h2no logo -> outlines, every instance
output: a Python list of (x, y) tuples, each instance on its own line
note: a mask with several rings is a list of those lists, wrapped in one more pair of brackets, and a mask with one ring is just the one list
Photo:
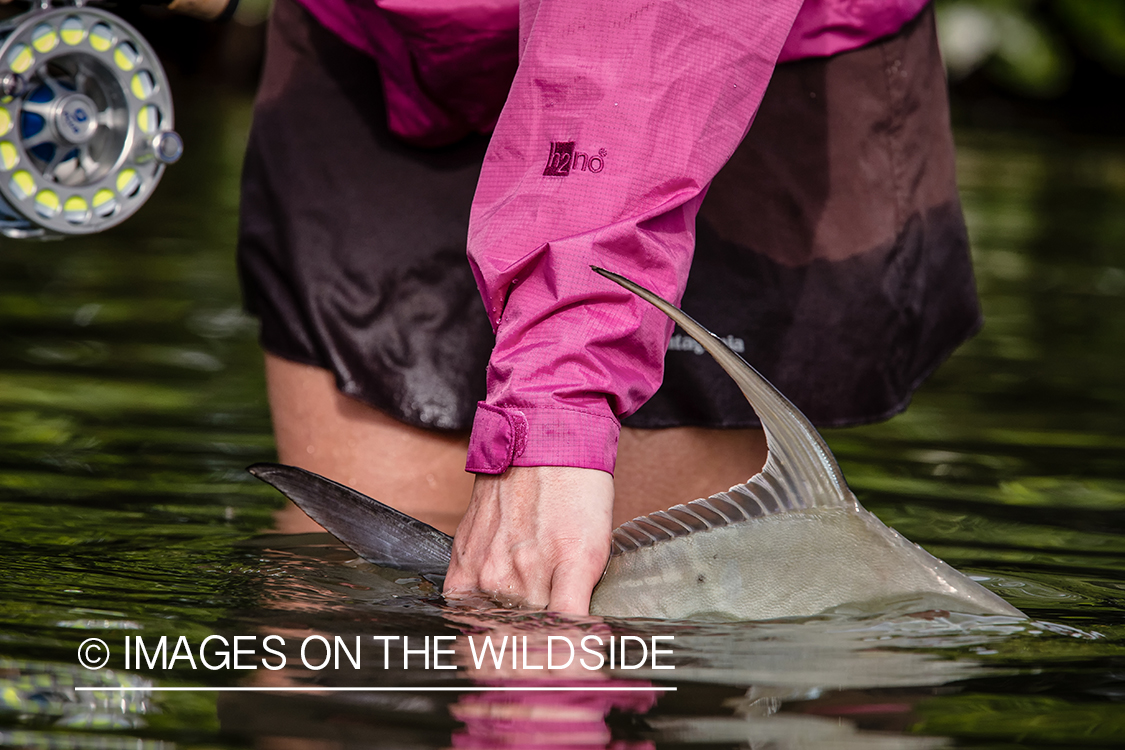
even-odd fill
[(543, 172), (543, 176), (568, 176), (573, 171), (587, 171), (593, 173), (599, 173), (605, 168), (604, 159), (607, 154), (606, 148), (599, 149), (597, 155), (592, 155), (582, 152), (575, 152), (575, 141), (567, 142), (552, 142), (546, 166)]

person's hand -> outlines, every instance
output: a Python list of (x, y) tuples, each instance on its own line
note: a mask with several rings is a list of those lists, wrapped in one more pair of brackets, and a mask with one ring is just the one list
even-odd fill
[(483, 595), (504, 606), (535, 608), (582, 615), (588, 614), (591, 594), (605, 567), (610, 553), (613, 497), (613, 476), (600, 470), (565, 467), (513, 467), (500, 476), (478, 475), (469, 507), (456, 532), (444, 593), (452, 601)]

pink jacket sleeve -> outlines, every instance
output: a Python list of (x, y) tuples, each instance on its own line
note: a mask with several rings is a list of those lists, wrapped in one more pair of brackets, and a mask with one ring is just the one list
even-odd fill
[(695, 216), (709, 183), (747, 132), (802, 0), (539, 0), (521, 4), (519, 69), (486, 156), (470, 219), (469, 256), (497, 337), (488, 372), (488, 396), (478, 407), (467, 462), (468, 471), (499, 474), (510, 466), (559, 465), (614, 470), (619, 419), (640, 407), (659, 386), (671, 325), (661, 313), (590, 270), (593, 264), (624, 274), (677, 303), (684, 290), (693, 249)]

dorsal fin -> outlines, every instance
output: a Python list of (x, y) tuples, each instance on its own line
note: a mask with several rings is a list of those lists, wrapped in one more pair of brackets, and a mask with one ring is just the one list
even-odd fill
[(773, 386), (717, 337), (678, 308), (646, 289), (617, 274), (595, 267), (595, 271), (638, 295), (661, 310), (702, 346), (735, 381), (764, 425), (768, 449), (767, 460), (761, 473), (727, 491), (629, 521), (616, 529), (613, 535), (613, 555), (691, 533), (720, 527), (757, 517), (810, 508), (848, 507), (857, 505), (828, 446), (807, 418)]

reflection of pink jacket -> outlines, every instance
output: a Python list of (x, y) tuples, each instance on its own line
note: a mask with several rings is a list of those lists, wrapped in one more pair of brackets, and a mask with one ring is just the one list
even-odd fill
[[(694, 242), (694, 218), (710, 181), (746, 134), (777, 61), (841, 53), (897, 31), (926, 5), (923, 0), (525, 0), (519, 4), (519, 64), (485, 159), (470, 221), (468, 254), (498, 339), (488, 370), (488, 396), (477, 411), (468, 461), (468, 470), (496, 474), (513, 465), (567, 465), (613, 471), (619, 417), (637, 409), (658, 387), (671, 326), (661, 313), (588, 269), (596, 264), (635, 279), (674, 302), (683, 294)], [(327, 28), (379, 59), (392, 129), (410, 141), (436, 145), (491, 126), (512, 69), (516, 0), (301, 0)]]

